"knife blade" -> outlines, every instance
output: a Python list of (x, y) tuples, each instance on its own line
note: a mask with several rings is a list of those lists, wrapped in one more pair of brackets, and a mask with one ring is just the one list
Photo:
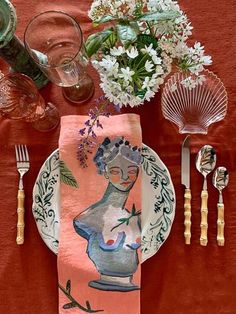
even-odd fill
[(184, 199), (184, 214), (185, 220), (184, 218), (185, 232), (184, 230), (185, 244), (186, 244), (190, 245), (191, 241), (191, 200), (190, 179), (190, 136), (188, 135), (184, 140), (182, 145), (181, 156), (181, 183), (185, 186)]

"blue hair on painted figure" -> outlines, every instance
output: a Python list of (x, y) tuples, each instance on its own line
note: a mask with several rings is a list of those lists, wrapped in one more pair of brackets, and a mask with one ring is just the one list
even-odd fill
[(115, 159), (116, 156), (120, 154), (121, 155), (125, 158), (133, 162), (137, 165), (140, 165), (142, 160), (141, 153), (141, 149), (136, 146), (131, 146), (129, 142), (123, 137), (118, 137), (113, 140), (111, 140), (107, 137), (99, 147), (93, 160), (94, 160), (95, 163), (97, 167), (98, 171), (99, 174), (103, 174), (105, 171), (106, 165), (110, 162)]

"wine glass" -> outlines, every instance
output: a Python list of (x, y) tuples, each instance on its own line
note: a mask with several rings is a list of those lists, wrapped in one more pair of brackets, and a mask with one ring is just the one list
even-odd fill
[(6, 118), (9, 118), (15, 120), (22, 120), (31, 123), (34, 128), (39, 131), (49, 131), (55, 128), (59, 123), (59, 115), (58, 111), (54, 105), (50, 103), (46, 105), (44, 100), (40, 94), (32, 79), (25, 75), (20, 73), (11, 73), (4, 75), (0, 78), (0, 115)]
[(86, 69), (88, 62), (84, 48), (82, 31), (79, 25), (75, 19), (66, 13), (59, 11), (47, 11), (41, 13), (33, 18), (29, 23), (25, 31), (24, 40), (26, 48), (31, 56), (50, 80), (57, 85), (63, 87), (63, 95), (72, 102), (79, 103), (83, 102), (91, 98), (94, 92), (94, 85), (91, 77), (87, 74)]

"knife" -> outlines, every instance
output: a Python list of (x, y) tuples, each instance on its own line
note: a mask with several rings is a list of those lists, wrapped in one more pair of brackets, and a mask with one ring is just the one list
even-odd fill
[(190, 136), (188, 135), (184, 140), (183, 145), (182, 143), (181, 160), (181, 183), (185, 186), (184, 201), (184, 215), (185, 219), (184, 221), (185, 229), (184, 234), (185, 240), (185, 244), (190, 244), (191, 240), (191, 200), (190, 179)]

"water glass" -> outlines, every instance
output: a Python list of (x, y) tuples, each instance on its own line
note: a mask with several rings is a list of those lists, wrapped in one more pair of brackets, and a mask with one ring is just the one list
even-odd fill
[(58, 11), (46, 11), (34, 17), (29, 23), (25, 31), (24, 38), (26, 48), (31, 56), (41, 69), (52, 82), (57, 85), (63, 87), (63, 93), (66, 98), (73, 102), (79, 103), (87, 100), (94, 94), (94, 85), (91, 77), (87, 74), (86, 69), (88, 62), (84, 48), (82, 31), (77, 21), (72, 17), (66, 13)]

